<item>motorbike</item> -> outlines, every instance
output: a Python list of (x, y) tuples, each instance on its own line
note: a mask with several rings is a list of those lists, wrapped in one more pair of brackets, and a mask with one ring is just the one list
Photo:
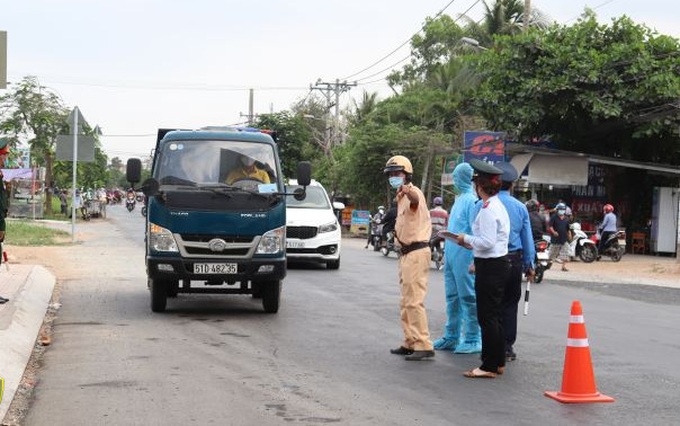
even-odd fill
[(581, 228), (580, 223), (574, 221), (570, 226), (572, 233), (572, 238), (569, 244), (569, 256), (572, 258), (579, 257), (584, 263), (590, 263), (596, 260), (597, 256), (597, 247), (596, 245)]
[(380, 249), (381, 253), (386, 257), (388, 256), (390, 252), (396, 252), (398, 259), (401, 255), (400, 250), (395, 244), (394, 231), (388, 231), (387, 234), (387, 238), (384, 245)]
[(373, 247), (373, 251), (379, 251), (383, 245), (383, 237), (382, 239), (383, 225), (381, 219), (371, 219), (371, 237), (370, 242)]
[[(597, 257), (604, 256), (609, 256), (615, 262), (619, 262), (625, 253), (626, 245), (626, 234), (624, 230), (620, 230), (615, 233), (611, 234), (605, 242), (603, 252), (596, 252)], [(591, 237), (597, 247), (600, 236), (599, 232)]]
[(127, 196), (126, 199), (126, 207), (129, 213), (133, 211), (135, 207), (136, 201), (134, 196)]
[(550, 243), (548, 235), (543, 238), (534, 242), (536, 255), (535, 262), (535, 272), (534, 283), (539, 283), (542, 281), (545, 271), (551, 268), (552, 264), (549, 254)]
[(431, 252), (431, 259), (435, 264), (436, 270), (441, 270), (444, 264), (444, 240), (435, 233), (429, 241), (429, 244)]

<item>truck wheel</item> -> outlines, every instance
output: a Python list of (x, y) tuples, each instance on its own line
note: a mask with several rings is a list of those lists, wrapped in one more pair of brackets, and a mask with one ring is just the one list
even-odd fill
[(167, 297), (171, 298), (175, 298), (178, 296), (179, 286), (179, 282), (177, 281), (171, 281), (167, 283)]
[(326, 265), (327, 269), (331, 270), (335, 270), (339, 269), (340, 265), (340, 259), (336, 259), (338, 260), (331, 260), (326, 262)]
[(281, 280), (276, 280), (262, 283), (262, 292), (261, 290), (263, 308), (265, 312), (270, 313), (277, 313), (279, 308), (280, 302), (280, 297), (282, 284)]
[(161, 281), (163, 280), (149, 278), (150, 300), (150, 304), (152, 312), (161, 312), (165, 311), (167, 302), (167, 282)]

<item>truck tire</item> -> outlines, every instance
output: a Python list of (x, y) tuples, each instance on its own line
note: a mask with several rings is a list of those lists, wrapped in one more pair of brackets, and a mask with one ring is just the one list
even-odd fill
[(279, 309), (280, 302), (280, 298), (282, 283), (280, 279), (275, 281), (270, 281), (262, 283), (262, 292), (261, 290), (263, 308), (266, 313), (277, 313)]
[(161, 281), (163, 280), (149, 278), (149, 283), (148, 284), (150, 291), (150, 304), (152, 312), (164, 312), (166, 308), (167, 302), (167, 282)]

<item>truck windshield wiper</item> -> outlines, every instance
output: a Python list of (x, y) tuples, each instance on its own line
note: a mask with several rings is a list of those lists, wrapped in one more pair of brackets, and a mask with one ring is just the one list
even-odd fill
[(201, 189), (208, 190), (214, 193), (224, 195), (229, 195), (228, 192), (244, 192), (253, 195), (257, 196), (264, 199), (269, 199), (269, 194), (265, 193), (261, 193), (244, 188), (237, 186), (225, 184), (219, 184), (215, 185), (200, 185), (199, 188)]

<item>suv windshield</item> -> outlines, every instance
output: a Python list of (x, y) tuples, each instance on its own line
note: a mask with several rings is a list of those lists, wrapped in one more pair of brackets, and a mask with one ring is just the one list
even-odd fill
[[(319, 186), (307, 186), (306, 191), (306, 198), (303, 200), (297, 200), (291, 195), (286, 196), (287, 207), (290, 208), (326, 209), (330, 209), (330, 204), (324, 189)], [(298, 188), (302, 187), (298, 185), (289, 185), (287, 188), (287, 192), (293, 192)]]
[(161, 144), (154, 169), (154, 178), (158, 180), (161, 185), (200, 185), (225, 183), (230, 185), (240, 181), (252, 181), (265, 184), (277, 182), (277, 175), (274, 148), (268, 144), (235, 141), (213, 140), (187, 140), (185, 141), (171, 141)]

